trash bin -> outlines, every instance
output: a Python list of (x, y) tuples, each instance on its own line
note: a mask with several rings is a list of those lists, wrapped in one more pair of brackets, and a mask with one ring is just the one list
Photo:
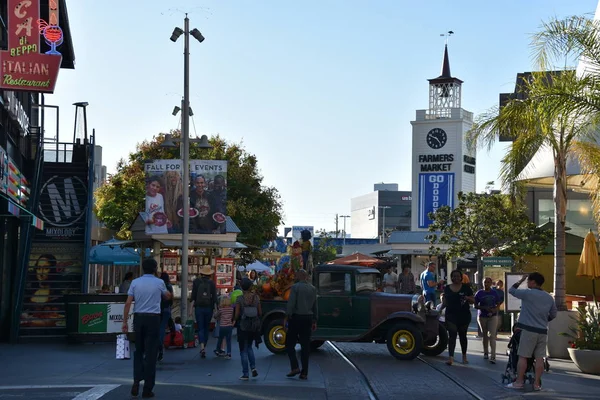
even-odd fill
[(511, 333), (511, 314), (509, 313), (505, 313), (504, 311), (500, 311), (499, 314), (499, 318), (500, 316), (498, 331), (501, 332), (507, 333)]

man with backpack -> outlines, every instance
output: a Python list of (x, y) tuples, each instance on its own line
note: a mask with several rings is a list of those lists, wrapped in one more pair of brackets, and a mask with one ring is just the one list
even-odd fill
[(210, 279), (213, 274), (213, 268), (209, 265), (203, 265), (199, 272), (201, 276), (193, 281), (192, 295), (190, 300), (194, 307), (200, 345), (201, 358), (206, 358), (206, 346), (208, 341), (210, 324), (217, 299), (216, 284)]
[[(287, 306), (286, 318), (283, 325), (287, 327), (286, 343), (285, 344), (287, 353), (290, 360), (291, 370), (286, 376), (293, 377), (299, 374), (300, 379), (306, 380), (308, 375), (308, 369), (310, 349), (311, 332), (316, 330), (318, 313), (317, 312), (317, 305), (316, 288), (308, 282), (309, 275), (305, 270), (301, 269), (296, 272), (297, 283), (292, 286)], [(302, 370), (300, 370), (296, 354), (295, 346), (299, 342), (301, 346), (301, 356)]]

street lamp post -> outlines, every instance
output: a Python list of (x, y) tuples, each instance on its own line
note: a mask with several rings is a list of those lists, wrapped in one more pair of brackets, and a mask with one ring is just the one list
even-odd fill
[(379, 206), (380, 209), (383, 209), (382, 231), (381, 240), (381, 244), (384, 244), (385, 242), (385, 227), (386, 213), (386, 209), (392, 208), (389, 206)]
[(184, 95), (182, 105), (182, 127), (183, 167), (183, 221), (182, 244), (182, 255), (181, 264), (182, 268), (181, 279), (182, 286), (181, 295), (181, 317), (183, 321), (187, 316), (188, 286), (188, 267), (189, 245), (189, 186), (190, 182), (189, 159), (189, 59), (189, 42), (190, 34), (201, 43), (205, 39), (198, 29), (193, 29), (190, 33), (189, 24), (189, 19), (186, 12), (184, 22), (184, 29), (175, 28), (170, 39), (171, 41), (176, 42), (181, 35), (184, 34)]
[(339, 217), (342, 218), (344, 218), (344, 223), (343, 242), (343, 246), (345, 246), (346, 238), (346, 219), (348, 218), (352, 218), (348, 215), (343, 215)]

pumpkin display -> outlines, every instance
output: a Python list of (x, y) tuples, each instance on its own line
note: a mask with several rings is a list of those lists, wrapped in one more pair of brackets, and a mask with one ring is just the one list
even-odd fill
[(288, 301), (290, 296), (291, 290), (291, 288), (289, 288), (284, 292), (283, 299), (286, 301)]
[(262, 292), (265, 293), (270, 293), (271, 291), (271, 284), (269, 282), (265, 282), (262, 286)]

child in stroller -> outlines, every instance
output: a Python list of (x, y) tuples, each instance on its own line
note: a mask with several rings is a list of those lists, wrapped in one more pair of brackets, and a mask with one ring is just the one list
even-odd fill
[[(519, 341), (520, 343), (521, 330), (513, 326), (512, 331), (513, 333), (509, 341), (507, 352), (508, 360), (505, 371), (501, 376), (503, 384), (515, 382), (517, 375), (517, 366), (519, 358), (518, 353)], [(525, 382), (533, 384), (535, 380), (534, 371), (535, 362), (534, 358), (529, 358), (525, 374)], [(549, 363), (546, 357), (544, 357), (544, 368), (547, 373), (550, 368)]]

